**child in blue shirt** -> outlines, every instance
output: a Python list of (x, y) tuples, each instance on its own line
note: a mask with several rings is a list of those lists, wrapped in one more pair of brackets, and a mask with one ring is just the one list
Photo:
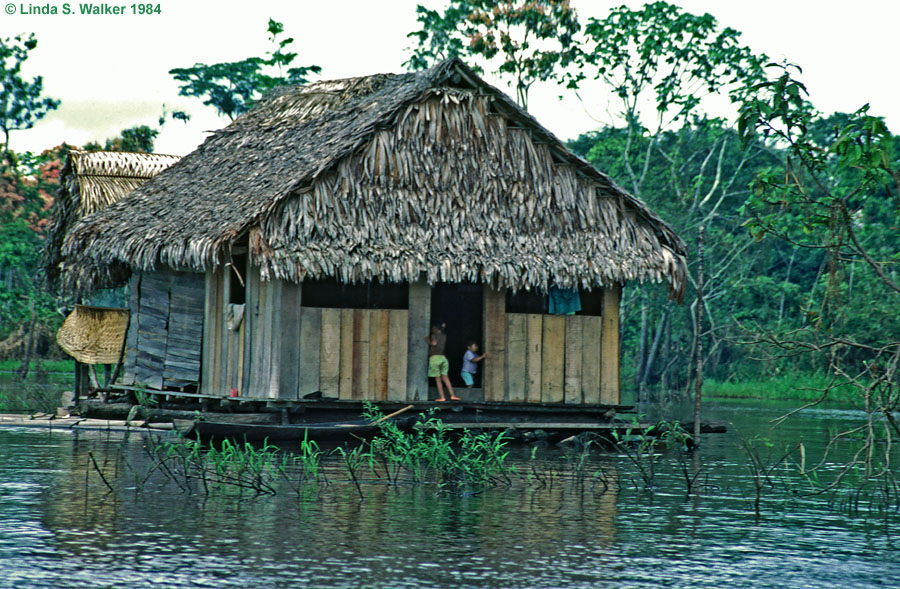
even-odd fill
[(461, 376), (467, 388), (472, 388), (474, 384), (474, 375), (477, 371), (477, 363), (483, 360), (488, 354), (477, 355), (478, 345), (474, 341), (470, 340), (466, 344), (466, 351), (463, 358), (463, 363), (461, 371)]

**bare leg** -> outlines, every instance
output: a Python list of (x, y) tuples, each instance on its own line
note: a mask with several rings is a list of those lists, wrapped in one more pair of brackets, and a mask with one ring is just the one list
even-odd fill
[(446, 385), (450, 395), (450, 400), (462, 400), (457, 396), (456, 396), (453, 388), (450, 382), (448, 375), (443, 375), (439, 377), (438, 382), (442, 379)]
[[(442, 382), (442, 376), (437, 376), (435, 380), (437, 386), (439, 397), (435, 401), (441, 402), (446, 400), (444, 394)], [(452, 395), (452, 388), (451, 393)]]

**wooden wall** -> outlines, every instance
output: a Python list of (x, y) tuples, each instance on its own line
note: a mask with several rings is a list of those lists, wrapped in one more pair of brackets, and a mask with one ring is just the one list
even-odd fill
[(408, 330), (409, 316), (408, 310), (378, 310), (315, 308), (303, 307), (301, 313), (299, 380), (296, 387), (300, 396), (320, 390), (324, 395), (347, 400), (406, 400), (407, 391)]
[[(241, 397), (297, 399), (315, 391), (344, 400), (428, 400), (426, 335), (430, 328), (430, 289), (423, 281), (410, 285), (409, 310), (372, 310), (303, 307), (301, 285), (278, 281), (262, 282), (256, 271), (247, 272), (245, 316), (238, 329), (228, 329), (226, 313), (230, 282), (222, 270), (207, 273), (202, 392), (225, 397), (235, 388)], [(604, 290), (603, 317), (506, 314), (504, 290), (484, 288), (484, 351), (489, 354), (483, 365), (483, 397), (485, 401), (584, 404), (619, 404), (619, 288)]]
[(207, 294), (202, 393), (225, 397), (235, 388), (240, 397), (279, 399), (295, 399), (320, 390), (324, 395), (346, 399), (401, 400), (407, 399), (410, 320), (407, 310), (370, 310), (303, 307), (301, 285), (279, 281), (261, 281), (258, 272), (250, 271), (246, 279), (246, 301), (243, 320), (237, 330), (226, 326), (230, 283), (222, 269), (207, 273)]
[(152, 389), (180, 388), (197, 384), (200, 380), (204, 288), (203, 275), (163, 268), (155, 272), (135, 273), (131, 279), (129, 305), (131, 316), (126, 342), (127, 350), (123, 376), (123, 383), (135, 385), (142, 384)]
[(484, 362), (483, 391), (485, 401), (582, 404), (618, 404), (620, 400), (619, 387), (619, 332), (618, 319), (620, 288), (604, 289), (603, 317), (505, 313), (505, 294), (501, 291), (486, 289), (484, 307), (485, 340), (484, 349), (488, 356)]

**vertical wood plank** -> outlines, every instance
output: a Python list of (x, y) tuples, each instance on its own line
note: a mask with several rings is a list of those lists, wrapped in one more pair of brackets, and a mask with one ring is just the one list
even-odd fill
[(245, 347), (246, 325), (246, 308), (245, 310), (245, 319), (241, 324), (238, 331), (238, 360), (237, 383), (235, 388), (237, 389), (239, 395), (243, 395), (245, 379)]
[(543, 319), (542, 364), (542, 402), (549, 403), (560, 403), (564, 401), (565, 334), (565, 317), (559, 316), (545, 315)]
[(565, 317), (566, 324), (565, 329), (565, 364), (564, 387), (564, 399), (566, 404), (583, 404), (582, 379), (583, 366), (582, 362), (583, 354), (582, 348), (583, 340), (583, 317), (574, 315)]
[(268, 345), (269, 351), (269, 380), (267, 388), (268, 398), (279, 398), (281, 394), (281, 371), (282, 311), (282, 289), (284, 282), (279, 279), (273, 279), (270, 283), (270, 292), (267, 318), (271, 327)]
[(621, 287), (617, 285), (603, 290), (601, 349), (601, 386), (600, 395), (602, 404), (620, 404), (620, 365), (619, 324), (619, 308), (621, 293)]
[(228, 395), (231, 388), (239, 389), (239, 382), (242, 368), (239, 364), (239, 360), (242, 350), (242, 343), (241, 339), (243, 323), (243, 319), (236, 329), (231, 330), (231, 341), (229, 349), (229, 361), (231, 365), (229, 372), (230, 376), (228, 386), (229, 391), (223, 391), (223, 394)]
[(370, 335), (369, 342), (370, 346), (369, 356), (370, 360), (369, 377), (369, 399), (376, 401), (382, 401), (387, 399), (389, 327), (389, 310), (371, 310), (370, 315)]
[(584, 404), (600, 404), (600, 375), (602, 318), (595, 316), (583, 316), (582, 351), (582, 378), (583, 400)]
[(322, 309), (316, 308), (302, 307), (301, 316), (300, 345), (300, 371), (299, 375), (300, 385), (299, 392), (301, 396), (320, 390), (321, 342), (321, 331)]
[(352, 395), (354, 399), (367, 399), (371, 398), (368, 391), (369, 379), (369, 343), (370, 321), (370, 311), (364, 310), (354, 310), (353, 325), (353, 339)]
[(163, 385), (163, 375), (167, 344), (167, 326), (170, 310), (170, 294), (171, 276), (168, 272), (161, 271), (153, 273), (143, 273), (141, 280), (141, 302), (138, 320), (138, 347), (140, 351), (136, 359), (136, 368), (135, 379), (136, 383), (142, 383), (155, 390), (161, 390)]
[(263, 284), (258, 273), (258, 268), (253, 268), (252, 275), (254, 295), (251, 304), (250, 322), (247, 336), (251, 340), (248, 346), (251, 355), (250, 360), (250, 375), (244, 395), (250, 397), (257, 396), (255, 392), (260, 388), (261, 354), (261, 314), (263, 294)]
[(507, 400), (519, 403), (526, 401), (527, 359), (527, 316), (523, 314), (507, 314), (507, 348), (506, 367), (507, 373), (506, 378)]
[(252, 381), (254, 370), (254, 331), (257, 320), (259, 273), (259, 268), (248, 264), (248, 270), (245, 279), (245, 312), (243, 324), (244, 333), (243, 340), (244, 355), (243, 378), (242, 386), (239, 390), (240, 396), (246, 396), (248, 391), (252, 386)]
[(340, 381), (341, 339), (341, 310), (333, 308), (323, 308), (321, 324), (321, 349), (320, 390), (330, 396), (339, 396)]
[(542, 383), (543, 316), (539, 314), (527, 314), (526, 319), (526, 391), (526, 401), (539, 403), (542, 399), (541, 393)]
[(191, 272), (172, 272), (172, 278), (169, 289), (170, 297), (170, 304), (167, 327), (166, 353), (163, 374), (164, 386), (179, 387), (199, 382), (201, 366), (203, 333), (203, 320), (205, 301), (205, 281), (202, 275)]
[(269, 351), (271, 346), (270, 297), (271, 283), (260, 279), (259, 288), (258, 310), (256, 317), (256, 333), (254, 339), (254, 349), (256, 353), (257, 365), (257, 371), (253, 388), (248, 392), (250, 396), (257, 398), (263, 398), (267, 396), (269, 377), (271, 366)]
[(211, 373), (209, 394), (222, 395), (221, 370), (221, 354), (224, 335), (222, 331), (223, 288), (222, 279), (222, 271), (219, 267), (212, 274), (212, 295), (211, 321), (213, 338), (210, 344), (210, 357), (209, 364)]
[(494, 289), (485, 284), (483, 291), (483, 320), (485, 351), (489, 356), (483, 361), (484, 367), (483, 380), (484, 400), (490, 402), (500, 402), (504, 400), (505, 387), (506, 339), (505, 289)]
[(341, 309), (340, 357), (339, 398), (343, 400), (349, 400), (353, 398), (353, 363), (354, 335), (354, 311), (351, 309)]
[(428, 347), (424, 340), (430, 331), (431, 311), (431, 288), (423, 279), (409, 284), (408, 309), (408, 330), (407, 341), (408, 349), (407, 372), (407, 386), (406, 401), (427, 400), (429, 396), (427, 371), (428, 357)]
[(218, 388), (217, 394), (221, 396), (228, 396), (234, 377), (234, 364), (232, 361), (233, 354), (232, 353), (236, 344), (236, 336), (235, 331), (227, 328), (227, 306), (231, 300), (231, 281), (228, 273), (231, 271), (228, 267), (222, 270), (222, 288), (221, 286), (222, 298), (220, 304), (222, 311), (222, 318), (219, 324), (220, 328), (222, 347), (220, 355), (221, 363), (221, 381)]
[(281, 284), (280, 316), (280, 328), (279, 339), (276, 345), (280, 348), (280, 357), (277, 368), (280, 372), (279, 391), (280, 398), (298, 399), (299, 389), (300, 339), (302, 300), (302, 285), (290, 282), (285, 282)]
[[(138, 352), (138, 321), (140, 314), (140, 272), (135, 271), (132, 276), (129, 283), (129, 310), (130, 314), (127, 334), (126, 339), (126, 354), (124, 364), (124, 371), (122, 381), (123, 384), (130, 385), (134, 384), (136, 363), (136, 359)], [(206, 339), (204, 338), (204, 346), (206, 346)], [(203, 312), (206, 313), (206, 307)]]
[(409, 312), (404, 310), (391, 310), (389, 314), (388, 368), (387, 399), (394, 401), (402, 401), (406, 399), (407, 391), (408, 332)]

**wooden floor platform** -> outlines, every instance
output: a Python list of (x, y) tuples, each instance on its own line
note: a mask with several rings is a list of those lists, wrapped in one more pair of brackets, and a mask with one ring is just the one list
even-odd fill
[(0, 414), (0, 427), (19, 427), (49, 429), (53, 430), (126, 432), (151, 433), (171, 432), (175, 429), (172, 423), (148, 423), (142, 420), (133, 420), (129, 422), (122, 420), (96, 419), (72, 416), (68, 417), (61, 417), (50, 414), (23, 415), (19, 414)]
[(560, 430), (606, 432), (632, 429), (636, 431), (643, 431), (655, 425), (648, 423), (623, 423), (619, 422), (609, 423), (574, 422), (449, 422), (444, 424), (447, 429), (456, 430), (468, 429), (473, 430), (493, 430), (502, 431), (507, 429), (527, 431), (540, 429), (549, 430)]
[[(505, 402), (488, 402), (477, 400), (465, 400), (457, 402), (438, 402), (431, 400), (401, 401), (382, 400), (372, 402), (387, 414), (411, 403), (414, 412), (423, 412), (436, 407), (443, 409), (441, 414), (468, 412), (491, 414), (546, 416), (550, 418), (554, 416), (565, 417), (566, 421), (573, 419), (590, 419), (607, 420), (616, 414), (629, 413), (635, 409), (632, 405), (545, 403)], [(316, 413), (346, 413), (358, 416), (362, 413), (364, 405), (363, 400), (348, 400), (326, 397), (318, 399), (277, 399), (250, 397), (224, 397), (205, 394), (176, 391), (151, 391), (145, 391), (158, 405), (183, 403), (200, 405), (207, 411), (227, 411), (252, 413), (286, 410), (293, 414)], [(120, 393), (136, 389), (128, 386), (116, 386), (111, 389)]]

